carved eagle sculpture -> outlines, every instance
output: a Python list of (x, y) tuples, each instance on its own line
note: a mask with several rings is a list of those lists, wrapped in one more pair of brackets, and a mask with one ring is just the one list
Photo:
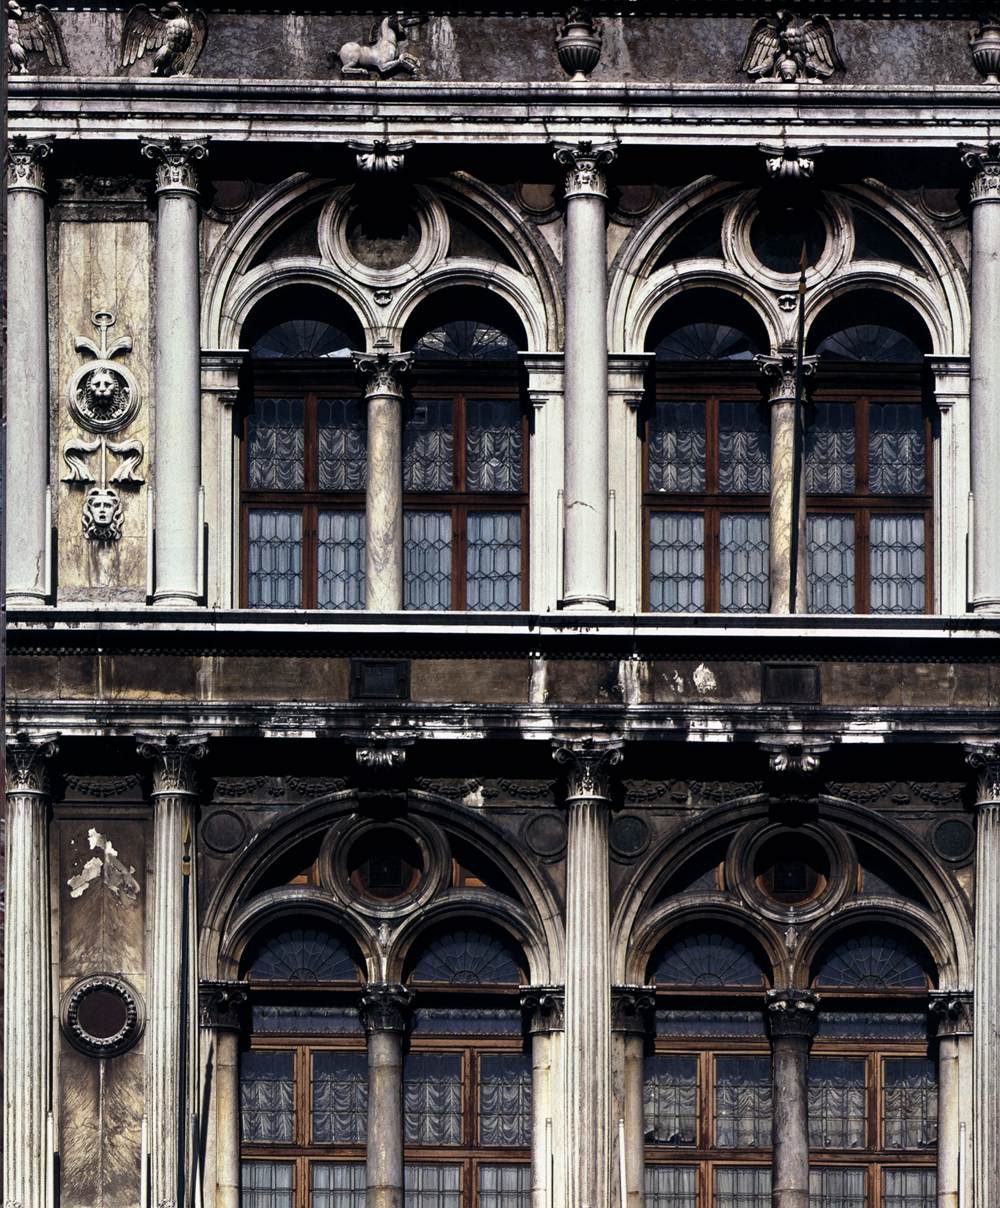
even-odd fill
[(775, 18), (759, 18), (752, 27), (739, 69), (758, 80), (771, 80), (788, 83), (806, 80), (821, 82), (838, 70), (844, 70), (844, 65), (836, 48), (832, 27), (824, 16), (813, 16), (801, 22), (788, 10), (779, 10)]
[(10, 74), (28, 74), (28, 51), (44, 53), (49, 63), (54, 66), (66, 66), (66, 54), (58, 27), (49, 8), (42, 4), (26, 10), (15, 0), (7, 0), (7, 32), (8, 62)]
[(151, 74), (155, 76), (189, 75), (203, 48), (207, 32), (206, 15), (200, 10), (189, 11), (175, 0), (170, 0), (156, 12), (141, 4), (132, 8), (128, 14), (123, 30), (119, 63), (123, 68), (133, 65), (150, 50), (154, 50)]

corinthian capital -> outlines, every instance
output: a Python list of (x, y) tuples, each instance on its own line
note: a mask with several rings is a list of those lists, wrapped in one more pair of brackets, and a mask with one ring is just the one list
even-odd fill
[(1000, 805), (1000, 743), (966, 743), (965, 747), (966, 761), (977, 772), (976, 806)]
[(963, 164), (974, 172), (970, 193), (971, 203), (1000, 200), (1000, 142), (991, 142), (981, 146), (966, 144), (960, 144)]
[(360, 1011), (362, 1022), (367, 1034), (380, 1031), (405, 1032), (408, 1024), (409, 1009), (412, 998), (411, 992), (402, 984), (386, 982), (376, 982), (367, 984), (362, 994)]
[(196, 164), (208, 156), (208, 140), (194, 141), (185, 141), (176, 136), (164, 140), (140, 138), (140, 149), (143, 156), (154, 161), (156, 165), (156, 194), (188, 194), (197, 196), (199, 183)]
[[(762, 375), (770, 380), (770, 401), (774, 403), (791, 400), (796, 397), (797, 374), (797, 349), (792, 345), (782, 345), (775, 355), (758, 354), (754, 357), (754, 361)], [(820, 358), (816, 355), (802, 357), (802, 378), (813, 376)]]
[(244, 983), (231, 981), (202, 981), (199, 985), (198, 994), (200, 1027), (207, 1028), (237, 1030), (241, 1027), (243, 1009), (248, 997), (247, 988)]
[(623, 759), (622, 740), (614, 738), (587, 739), (564, 741), (556, 739), (553, 743), (553, 756), (557, 763), (564, 764), (567, 770), (567, 802), (590, 798), (609, 799), (611, 795), (611, 770)]
[(195, 787), (194, 761), (203, 757), (207, 751), (207, 737), (200, 734), (169, 735), (136, 735), (139, 754), (144, 757), (153, 760), (153, 790), (154, 794), (194, 794)]
[(7, 152), (7, 187), (9, 191), (31, 191), (44, 193), (45, 189), (43, 162), (53, 151), (53, 139), (28, 140), (25, 135), (14, 135), (10, 140)]
[(973, 991), (965, 989), (931, 991), (929, 1005), (930, 1013), (937, 1025), (937, 1037), (964, 1035), (973, 1033)]
[(552, 143), (553, 153), (556, 162), (567, 169), (565, 181), (565, 195), (567, 199), (576, 196), (595, 196), (606, 199), (607, 186), (604, 168), (611, 164), (617, 156), (619, 145), (618, 140), (611, 140), (605, 143), (595, 144), (588, 139), (575, 143)]
[(778, 1039), (798, 1038), (811, 1041), (817, 1030), (819, 997), (810, 990), (786, 988), (767, 991), (767, 1017), (772, 1037)]
[(403, 378), (410, 370), (413, 360), (413, 353), (395, 353), (384, 349), (371, 352), (352, 352), (352, 356), (356, 370), (365, 378), (365, 398), (377, 396), (403, 398)]
[(58, 750), (58, 734), (54, 732), (38, 733), (19, 731), (9, 738), (5, 746), (6, 774), (6, 793), (22, 793), (49, 794), (49, 778), (46, 763)]

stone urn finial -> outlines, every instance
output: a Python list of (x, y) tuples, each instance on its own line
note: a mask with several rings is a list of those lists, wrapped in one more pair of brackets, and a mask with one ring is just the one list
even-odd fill
[(970, 37), (970, 47), (975, 67), (983, 77), (985, 83), (996, 84), (1000, 83), (1000, 16), (991, 15), (982, 17), (978, 28)]
[(602, 36), (600, 23), (594, 20), (586, 8), (575, 6), (568, 11), (565, 22), (558, 32), (556, 39), (557, 54), (561, 65), (570, 76), (572, 82), (584, 82), (599, 62), (602, 46)]

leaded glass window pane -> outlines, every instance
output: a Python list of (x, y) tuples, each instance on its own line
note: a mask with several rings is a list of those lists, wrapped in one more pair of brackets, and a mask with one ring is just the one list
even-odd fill
[(683, 936), (664, 949), (652, 978), (658, 983), (695, 987), (700, 986), (719, 988), (730, 987), (763, 987), (764, 976), (759, 963), (748, 947), (735, 937), (724, 932), (700, 932)]
[(437, 937), (421, 952), (414, 966), (412, 976), (414, 981), (445, 983), (453, 985), (489, 985), (518, 984), (520, 971), (514, 952), (497, 936), (472, 929), (460, 929)]
[(827, 402), (815, 404), (805, 431), (805, 453), (806, 489), (810, 493), (849, 495), (855, 492), (855, 463), (856, 449), (854, 404)]
[(479, 1142), (485, 1146), (528, 1146), (531, 1140), (532, 1104), (532, 1077), (529, 1057), (521, 1054), (483, 1055), (479, 1061)]
[(459, 1054), (441, 1053), (411, 1053), (404, 1060), (404, 1104), (405, 1140), (407, 1144), (428, 1145), (458, 1144), (461, 1140), (462, 1083), (462, 1060)]
[(864, 1059), (825, 1057), (813, 1057), (809, 1062), (808, 1089), (809, 1140), (812, 1146), (825, 1150), (863, 1148), (866, 1140), (866, 1064)]
[(337, 609), (360, 609), (365, 607), (365, 515), (362, 511), (337, 511), (318, 512), (318, 604), (320, 608)]
[(516, 610), (520, 607), (521, 587), (521, 515), (517, 512), (489, 512), (469, 511), (467, 519), (467, 605), (469, 609), (487, 611)]
[(272, 934), (261, 943), (253, 957), (249, 975), (254, 980), (317, 982), (357, 981), (357, 966), (345, 945), (333, 933), (317, 928), (292, 927)]
[(312, 1129), (314, 1142), (363, 1143), (366, 1139), (368, 1103), (368, 1075), (367, 1054), (360, 1052), (319, 1051), (313, 1055), (312, 1104)]
[(918, 953), (894, 933), (866, 933), (847, 937), (825, 951), (815, 977), (817, 986), (840, 987), (871, 990), (900, 989), (927, 990), (928, 980)]
[(365, 1208), (366, 1194), (366, 1168), (364, 1163), (327, 1163), (315, 1162), (311, 1164), (312, 1185), (311, 1208)]
[(404, 1168), (404, 1208), (461, 1208), (461, 1167), (455, 1165), (421, 1164), (407, 1163)]
[(655, 612), (686, 612), (703, 611), (705, 599), (704, 566), (704, 516), (699, 513), (652, 512), (649, 517), (650, 545), (650, 609)]
[(451, 607), (451, 580), (452, 562), (451, 551), (452, 529), (450, 512), (428, 512), (406, 511), (404, 515), (404, 607), (408, 609), (446, 610)]
[(706, 440), (706, 411), (704, 402), (673, 402), (657, 401), (649, 437), (648, 462), (649, 489), (654, 491), (671, 492), (701, 492), (705, 490)]
[(929, 1149), (937, 1143), (937, 1082), (935, 1064), (930, 1058), (885, 1059), (883, 1069), (883, 1110), (884, 1144), (886, 1149)]
[(812, 1168), (810, 1172), (810, 1208), (866, 1208), (865, 1179), (866, 1171), (862, 1168)]
[(527, 1165), (484, 1165), (479, 1166), (479, 1208), (531, 1208), (531, 1168)]
[(257, 397), (248, 419), (247, 432), (248, 484), (251, 489), (296, 490), (304, 487), (304, 400), (299, 398)]
[(355, 399), (321, 399), (317, 401), (318, 468), (318, 483), (321, 490), (363, 491), (366, 485), (367, 463), (366, 429), (362, 402)]
[(280, 358), (305, 359), (350, 357), (352, 339), (340, 329), (322, 320), (292, 318), (282, 321), (266, 331), (257, 339), (252, 348), (253, 356), (259, 358)]
[(769, 491), (770, 443), (768, 419), (762, 407), (753, 401), (724, 401), (719, 404), (719, 489), (724, 493), (749, 494), (761, 494)]
[(646, 1058), (644, 1084), (644, 1129), (646, 1142), (662, 1145), (694, 1145), (697, 1139), (697, 1058), (693, 1056), (665, 1055), (654, 1055)]
[(295, 511), (256, 508), (249, 511), (248, 603), (250, 608), (300, 608), (302, 594), (302, 514)]
[(923, 1169), (889, 1169), (885, 1171), (885, 1185), (884, 1208), (937, 1208), (936, 1172), (932, 1167)]
[(474, 320), (453, 320), (431, 330), (417, 340), (414, 349), (417, 360), (471, 360), (482, 361), (501, 360), (510, 361), (517, 357), (517, 346), (511, 338), (496, 327)]
[(715, 1064), (716, 1122), (717, 1144), (721, 1147), (756, 1148), (770, 1146), (772, 1137), (772, 1085), (770, 1056), (744, 1056), (740, 1057), (717, 1057)]
[(294, 1197), (294, 1164), (287, 1162), (243, 1161), (241, 1165), (241, 1208), (292, 1208)]
[(922, 406), (917, 403), (874, 404), (870, 405), (869, 460), (870, 488), (873, 494), (898, 495), (923, 494), (925, 490), (926, 465), (925, 428)]
[(721, 608), (722, 612), (766, 612), (769, 605), (769, 517), (764, 514), (723, 514), (720, 518), (720, 552)]
[(403, 439), (403, 478), (405, 490), (426, 492), (452, 491), (454, 483), (454, 456), (453, 405), (450, 399), (419, 399), (408, 402), (406, 406)]
[(645, 1168), (645, 1208), (697, 1208), (697, 1170), (693, 1167), (670, 1166), (647, 1164)]
[(484, 492), (521, 492), (522, 486), (523, 436), (520, 404), (514, 399), (469, 399), (466, 404), (466, 486), (469, 491)]
[(241, 1054), (240, 1067), (241, 1133), (243, 1141), (274, 1143), (291, 1142), (294, 1135), (294, 1076), (293, 1053), (286, 1051), (251, 1050)]
[(876, 613), (908, 613), (923, 612), (925, 605), (925, 528), (923, 515), (886, 515), (872, 514), (870, 530), (871, 562), (871, 612)]
[(771, 1168), (758, 1166), (744, 1167), (722, 1166), (715, 1169), (715, 1189), (714, 1208), (771, 1208)]
[(832, 514), (828, 515), (808, 515), (807, 520), (807, 606), (809, 612), (843, 614), (853, 612), (855, 600), (855, 524), (853, 515)]

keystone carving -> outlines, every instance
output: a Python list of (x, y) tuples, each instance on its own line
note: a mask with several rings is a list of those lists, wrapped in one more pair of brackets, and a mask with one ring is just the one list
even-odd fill
[(619, 144), (618, 139), (596, 145), (587, 139), (576, 143), (553, 143), (553, 153), (556, 163), (566, 168), (565, 187), (564, 195), (566, 199), (576, 196), (595, 196), (607, 198), (607, 184), (604, 169), (612, 163), (617, 156)]
[(155, 11), (141, 4), (132, 8), (125, 19), (120, 51), (120, 67), (127, 68), (154, 50), (151, 72), (152, 76), (189, 76), (202, 52), (207, 34), (207, 20), (202, 10), (189, 10), (175, 0), (171, 0)]
[(53, 151), (53, 139), (28, 140), (25, 135), (14, 135), (10, 140), (7, 151), (7, 187), (9, 191), (24, 190), (44, 193), (45, 189), (43, 162)]
[(414, 56), (401, 51), (398, 44), (407, 38), (407, 30), (420, 23), (420, 18), (407, 16), (400, 11), (385, 17), (371, 26), (367, 44), (352, 41), (343, 44), (338, 52), (330, 55), (331, 66), (339, 59), (342, 77), (367, 77), (371, 71), (378, 78), (387, 78), (402, 72), (413, 75), (420, 67), (420, 61)]
[(623, 760), (622, 739), (602, 739), (587, 738), (573, 741), (553, 740), (553, 756), (557, 763), (567, 765), (567, 783), (566, 798), (568, 802), (589, 798), (609, 799), (611, 795), (611, 773), (613, 768)]
[(759, 746), (769, 757), (770, 770), (774, 773), (795, 778), (812, 776), (818, 772), (820, 765), (820, 757), (832, 747), (832, 740), (807, 738), (795, 740), (781, 738), (772, 740), (763, 739), (759, 741)]
[(815, 158), (824, 152), (825, 148), (822, 144), (800, 147), (792, 145), (779, 145), (759, 143), (757, 149), (765, 155), (765, 168), (769, 177), (773, 180), (791, 180), (800, 181), (812, 178), (815, 170)]
[(363, 992), (361, 998), (360, 1012), (362, 1024), (367, 1034), (375, 1032), (406, 1032), (409, 1019), (409, 1010), (412, 1000), (412, 993), (402, 984), (387, 982), (368, 983)]
[(959, 144), (963, 163), (975, 173), (970, 188), (970, 199), (972, 203), (1000, 200), (1000, 142), (992, 142), (981, 146), (966, 144)]
[(16, 0), (7, 0), (7, 31), (8, 67), (10, 74), (29, 74), (28, 56), (30, 51), (44, 54), (50, 66), (66, 67), (68, 61), (59, 28), (49, 8), (43, 4), (38, 4), (31, 8), (22, 7)]
[(35, 733), (27, 731), (18, 731), (8, 739), (5, 749), (6, 793), (23, 793), (48, 794), (49, 780), (46, 762), (58, 752), (58, 734), (54, 732)]
[(844, 71), (844, 65), (836, 48), (832, 27), (825, 17), (815, 15), (799, 23), (794, 13), (782, 9), (772, 18), (759, 18), (752, 27), (739, 69), (758, 81), (773, 81), (782, 83), (821, 82), (837, 71)]
[(565, 990), (563, 986), (529, 986), (522, 989), (520, 1001), (528, 1029), (531, 1034), (561, 1031), (565, 1029)]
[(401, 173), (405, 166), (405, 154), (415, 146), (415, 140), (403, 140), (392, 142), (387, 139), (377, 139), (372, 141), (350, 140), (346, 146), (356, 153), (357, 167), (364, 174), (390, 174)]
[(169, 734), (165, 736), (136, 734), (139, 754), (143, 757), (153, 760), (153, 794), (194, 794), (196, 787), (194, 761), (203, 757), (207, 752), (207, 737), (200, 734)]
[(767, 991), (767, 1017), (771, 1035), (775, 1039), (798, 1038), (812, 1040), (817, 1030), (819, 997), (813, 991), (787, 988)]

